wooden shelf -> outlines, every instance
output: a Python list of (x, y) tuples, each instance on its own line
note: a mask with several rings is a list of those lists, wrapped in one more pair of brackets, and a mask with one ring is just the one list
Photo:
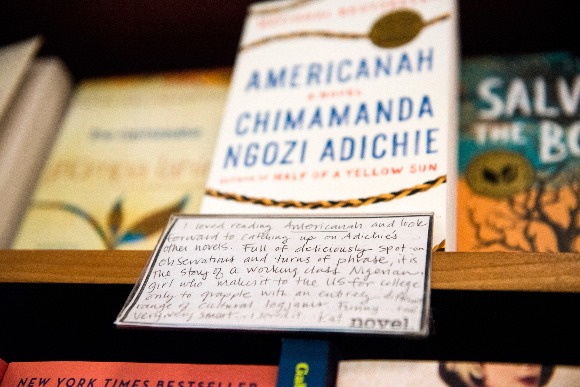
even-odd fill
[[(568, 253), (455, 253), (434, 253), (432, 268), (432, 289), (463, 290), (569, 292), (580, 293), (580, 254)], [(89, 250), (0, 250), (0, 282), (29, 283), (75, 283), (98, 284), (135, 284), (151, 253), (150, 251), (124, 250), (105, 251)]]

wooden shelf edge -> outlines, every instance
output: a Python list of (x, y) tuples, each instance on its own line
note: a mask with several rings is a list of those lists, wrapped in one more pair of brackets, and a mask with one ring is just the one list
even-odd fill
[(0, 250), (0, 282), (70, 283), (107, 284), (134, 284), (139, 277), (152, 251), (142, 250), (9, 250)]
[[(499, 252), (487, 253), (445, 252), (434, 254), (432, 264), (431, 289), (466, 290), (511, 291), (574, 292), (580, 292), (580, 253), (517, 253)], [(0, 250), (0, 282), (23, 283), (75, 283), (98, 284), (134, 284), (139, 277), (152, 251), (142, 250)]]
[(580, 292), (580, 253), (524, 253), (502, 252), (476, 253), (461, 252), (455, 253), (434, 253), (432, 268), (432, 289), (468, 290), (528, 291), (553, 292)]

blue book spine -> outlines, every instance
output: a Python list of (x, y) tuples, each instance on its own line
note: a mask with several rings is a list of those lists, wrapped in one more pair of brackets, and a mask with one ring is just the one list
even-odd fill
[(277, 381), (277, 387), (333, 387), (335, 383), (337, 361), (335, 352), (332, 347), (330, 342), (323, 340), (295, 339), (283, 339)]

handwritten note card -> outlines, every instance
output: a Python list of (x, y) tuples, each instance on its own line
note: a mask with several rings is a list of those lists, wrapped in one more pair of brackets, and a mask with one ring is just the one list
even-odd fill
[(317, 216), (195, 216), (181, 215), (172, 217), (141, 277), (117, 318), (116, 324), (120, 326), (135, 326), (212, 329), (299, 330), (418, 335), (425, 335), (427, 331), (431, 257), (432, 214), (402, 214), (397, 215)]

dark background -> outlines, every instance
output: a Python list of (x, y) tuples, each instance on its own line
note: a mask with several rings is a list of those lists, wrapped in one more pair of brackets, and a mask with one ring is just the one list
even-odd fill
[[(54, 54), (63, 58), (76, 78), (129, 73), (146, 73), (158, 71), (233, 65), (247, 7), (251, 0), (62, 0), (0, 0), (0, 45), (38, 34), (43, 35), (45, 40), (43, 54)], [(459, 11), (461, 51), (463, 56), (487, 54), (506, 54), (566, 50), (579, 53), (578, 0), (459, 0)]]
[(0, 284), (0, 357), (8, 361), (65, 360), (210, 363), (221, 364), (278, 364), (282, 337), (318, 338), (327, 339), (334, 345), (342, 359), (397, 359), (498, 361), (580, 365), (580, 333), (579, 294), (556, 293), (465, 291), (433, 290), (431, 297), (431, 326), (428, 338), (406, 338), (372, 335), (259, 332), (154, 330), (115, 328), (114, 321), (131, 291), (131, 285), (19, 284)]

